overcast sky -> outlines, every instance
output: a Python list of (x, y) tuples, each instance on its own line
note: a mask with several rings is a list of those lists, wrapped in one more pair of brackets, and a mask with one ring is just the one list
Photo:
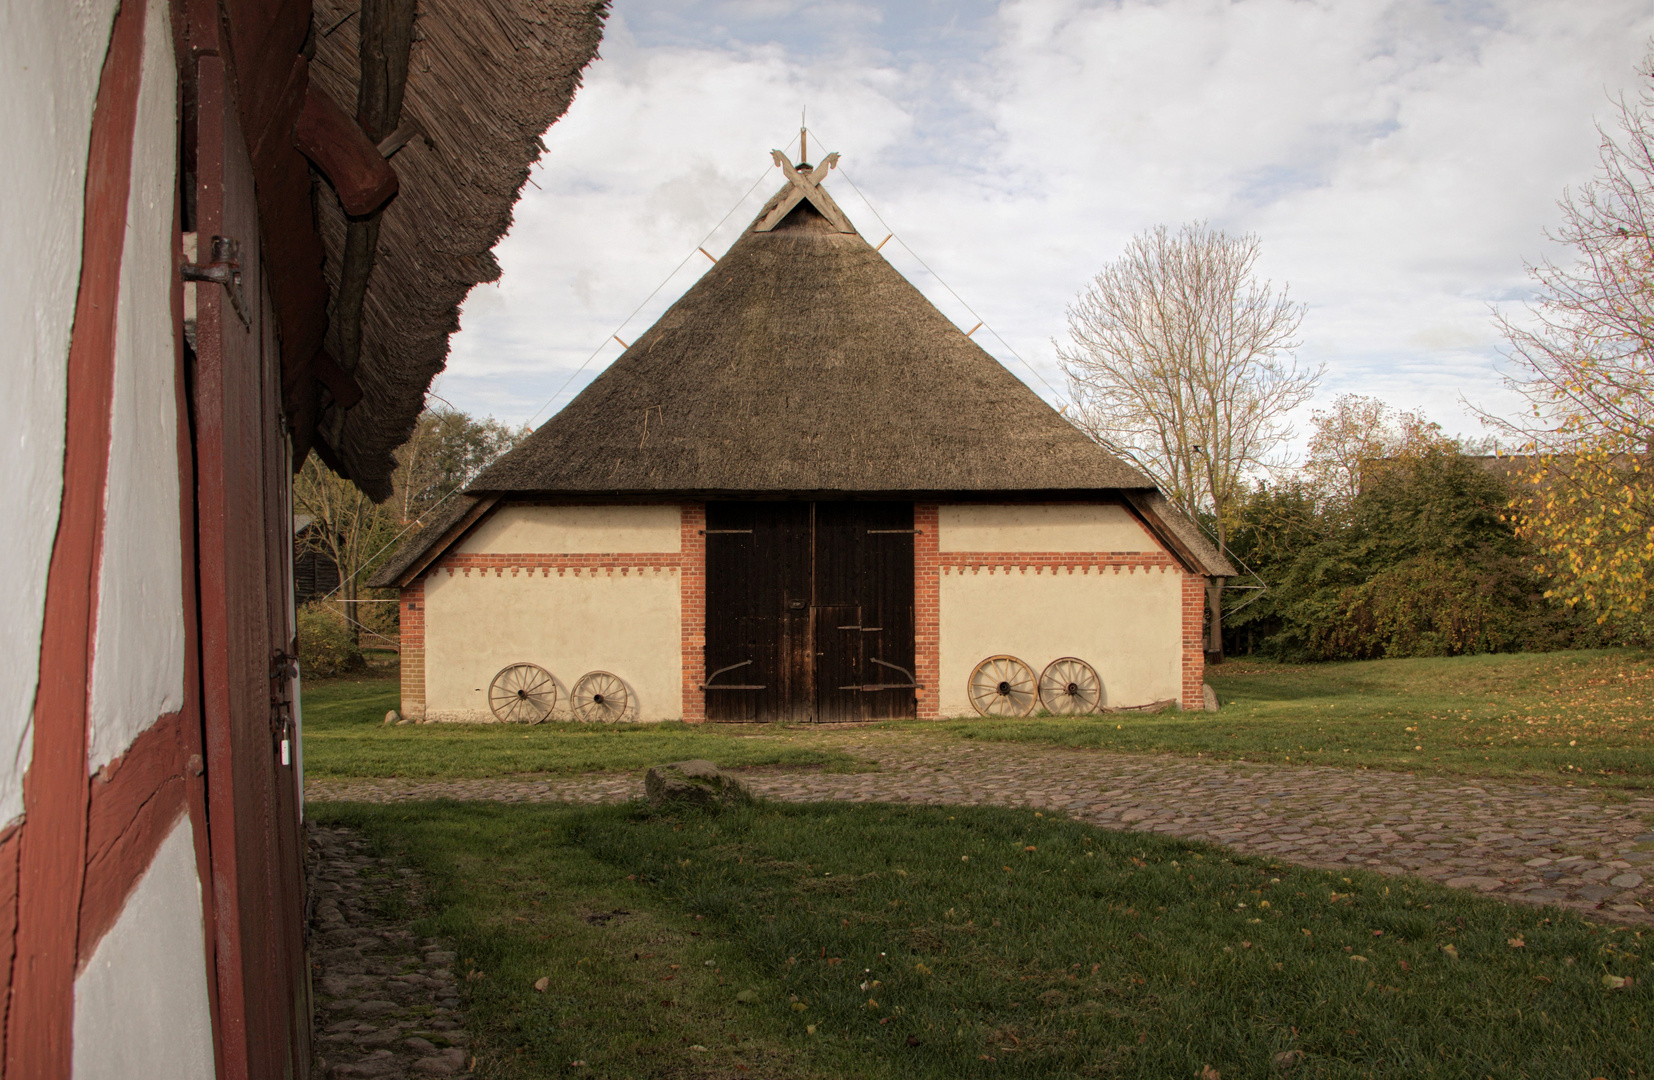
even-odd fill
[(1589, 178), (1597, 157), (1594, 120), (1609, 118), (1611, 96), (1630, 89), (1654, 28), (1651, 0), (1495, 0), (1456, 2), (1329, 0), (1035, 0), (861, 3), (778, 0), (616, 0), (601, 49), (567, 115), (544, 137), (548, 148), (498, 250), (504, 277), (471, 293), (437, 395), (461, 409), (515, 423), (547, 418), (622, 351), (609, 335), (632, 341), (711, 264), (695, 247), (721, 255), (783, 180), (768, 152), (796, 141), (800, 110), (808, 107), (812, 160), (836, 149), (842, 166), (826, 186), (873, 243), (895, 230), (883, 253), (963, 329), (985, 319), (975, 338), (1051, 401), (1067, 393), (1051, 340), (1066, 335), (1065, 306), (1137, 231), (1199, 219), (1262, 238), (1262, 272), (1308, 306), (1298, 363), (1327, 367), (1316, 404), (1353, 391), (1426, 412), (1453, 432), (1481, 432), (1462, 402), (1508, 408), (1488, 307), (1528, 295), (1523, 262), (1545, 256), (1561, 190)]

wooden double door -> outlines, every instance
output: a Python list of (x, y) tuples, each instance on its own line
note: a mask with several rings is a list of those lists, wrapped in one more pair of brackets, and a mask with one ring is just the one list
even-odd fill
[(710, 502), (706, 516), (706, 714), (709, 720), (725, 722), (848, 722), (916, 716), (913, 506), (905, 502)]

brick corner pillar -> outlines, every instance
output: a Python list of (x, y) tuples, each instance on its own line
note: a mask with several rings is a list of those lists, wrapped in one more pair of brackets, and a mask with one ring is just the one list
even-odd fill
[(1204, 691), (1204, 655), (1205, 577), (1194, 573), (1184, 573), (1182, 581), (1182, 682), (1181, 707), (1185, 710), (1201, 711), (1205, 708)]
[(401, 590), (399, 599), (400, 679), (401, 711), (404, 717), (415, 720), (423, 720), (426, 709), (425, 647), (425, 607), (423, 577), (419, 577)]
[(917, 718), (937, 720), (940, 715), (939, 616), (939, 506), (919, 504), (914, 509), (915, 676), (923, 688), (918, 691)]
[(682, 670), (682, 719), (688, 723), (703, 723), (706, 719), (705, 696), (702, 688), (705, 672), (706, 618), (706, 569), (705, 504), (688, 502), (681, 507), (680, 576)]

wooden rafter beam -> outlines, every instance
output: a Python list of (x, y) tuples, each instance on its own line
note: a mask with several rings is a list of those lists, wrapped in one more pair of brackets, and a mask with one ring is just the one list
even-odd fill
[(361, 217), (381, 210), (397, 192), (399, 184), (397, 174), (375, 144), (349, 115), (312, 82), (307, 89), (303, 107), (294, 126), (294, 144), (316, 167), (334, 189), (347, 215)]
[[(411, 51), (416, 5), (415, 0), (363, 0), (360, 10), (359, 80), (356, 121), (368, 139), (376, 143), (392, 135), (399, 125)], [(354, 374), (360, 361), (362, 308), (377, 252), (380, 211), (348, 223), (342, 266), (333, 308), (335, 339), (339, 353), (336, 361), (346, 372)]]

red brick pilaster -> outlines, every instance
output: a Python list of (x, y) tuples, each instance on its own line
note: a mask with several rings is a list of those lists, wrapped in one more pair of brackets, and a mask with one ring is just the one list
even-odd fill
[(400, 678), (401, 710), (403, 717), (422, 721), (426, 708), (425, 657), (424, 639), (425, 619), (424, 580), (422, 576), (401, 590), (399, 602)]
[(939, 715), (940, 687), (939, 650), (939, 540), (938, 531), (939, 509), (937, 505), (915, 505), (914, 517), (915, 639), (915, 680), (924, 686), (918, 693), (917, 716), (921, 719), (937, 719)]
[(681, 547), (680, 570), (682, 667), (682, 717), (685, 722), (700, 723), (706, 720), (704, 692), (700, 689), (705, 674), (706, 610), (706, 568), (705, 505), (699, 503), (683, 504), (681, 511)]
[(1202, 710), (1204, 706), (1204, 641), (1205, 579), (1197, 574), (1184, 573), (1182, 581), (1182, 684), (1181, 706), (1187, 710)]

